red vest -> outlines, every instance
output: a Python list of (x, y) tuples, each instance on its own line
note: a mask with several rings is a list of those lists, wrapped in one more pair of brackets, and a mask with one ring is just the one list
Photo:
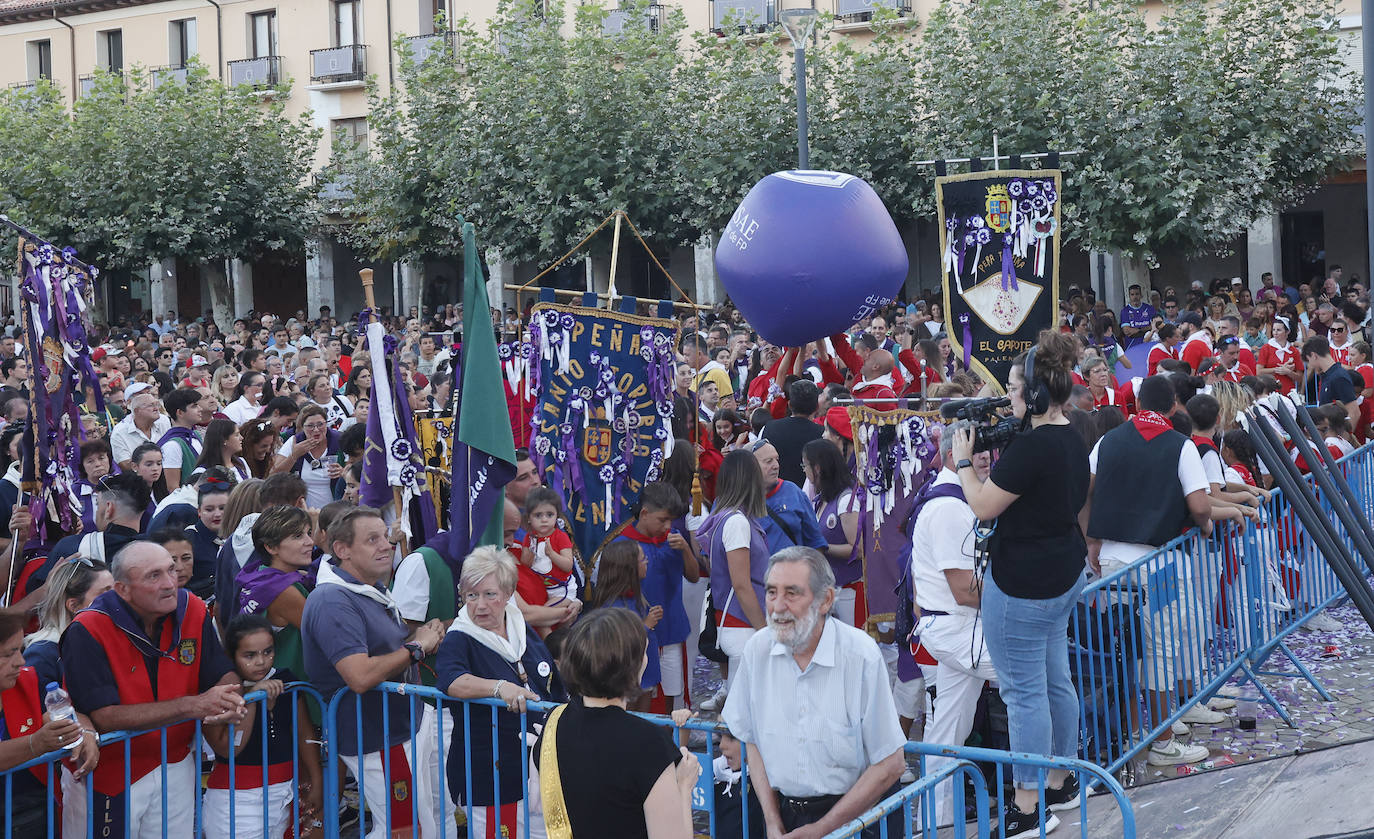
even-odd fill
[[(188, 595), (184, 616), (179, 627), (174, 616), (164, 621), (156, 644), (163, 654), (157, 668), (157, 685), (154, 691), (142, 652), (107, 613), (90, 609), (80, 612), (75, 618), (104, 649), (118, 690), (121, 704), (136, 704), (170, 700), (199, 693), (201, 642), (207, 617), (207, 606), (198, 596)], [(94, 788), (105, 795), (113, 796), (126, 791), (124, 775), (124, 742), (102, 747), (99, 764), (94, 774)], [(160, 767), (162, 752), (160, 730), (136, 736), (131, 740), (129, 782), (135, 782)], [(166, 727), (166, 760), (170, 766), (189, 755), (196, 723), (190, 721)]]
[[(34, 667), (26, 666), (21, 668), (15, 686), (0, 694), (0, 705), (3, 709), (8, 739), (16, 739), (34, 734), (44, 725), (42, 693)], [(47, 765), (38, 765), (28, 769), (43, 785), (48, 785)]]

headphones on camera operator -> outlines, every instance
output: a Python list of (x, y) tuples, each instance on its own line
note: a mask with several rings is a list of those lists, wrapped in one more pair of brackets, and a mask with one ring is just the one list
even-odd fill
[(1033, 345), (1028, 351), (1024, 366), (1023, 374), (1024, 382), (1022, 395), (1027, 409), (1026, 426), (1031, 416), (1041, 416), (1047, 413), (1050, 407), (1050, 395), (1048, 387), (1034, 377), (1034, 363), (1037, 345)]

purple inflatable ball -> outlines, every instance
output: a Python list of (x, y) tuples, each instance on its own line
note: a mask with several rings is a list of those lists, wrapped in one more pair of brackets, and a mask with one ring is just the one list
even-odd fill
[(893, 220), (875, 191), (864, 180), (841, 172), (791, 170), (770, 174), (755, 185), (736, 209), (716, 249), (716, 266), (720, 279), (734, 304), (764, 339), (778, 346), (795, 347), (845, 330), (896, 298), (908, 273), (908, 255)]

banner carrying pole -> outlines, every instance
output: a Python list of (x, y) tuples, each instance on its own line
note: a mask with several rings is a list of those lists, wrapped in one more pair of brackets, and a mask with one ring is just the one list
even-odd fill
[(623, 211), (617, 210), (614, 215), (615, 223), (609, 272), (608, 290), (610, 302), (612, 306), (617, 298), (616, 289), (616, 280), (622, 219), (624, 215)]
[[(374, 286), (374, 270), (370, 268), (359, 269), (359, 277), (363, 290), (366, 308), (371, 312), (369, 319), (375, 322), (381, 322), (376, 310)], [(404, 513), (404, 508), (401, 489), (393, 486), (393, 500), (397, 524)], [(403, 554), (409, 554), (408, 542), (403, 532), (400, 541)], [(374, 369), (379, 362), (375, 359), (371, 359)], [(387, 359), (383, 358), (380, 363), (385, 364)]]

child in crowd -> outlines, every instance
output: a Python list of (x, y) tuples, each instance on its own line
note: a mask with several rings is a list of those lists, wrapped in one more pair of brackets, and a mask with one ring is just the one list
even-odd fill
[(716, 839), (733, 839), (744, 836), (744, 810), (747, 805), (748, 835), (752, 837), (762, 837), (767, 835), (761, 807), (750, 783), (747, 793), (747, 803), (742, 781), (743, 744), (727, 730), (718, 735), (720, 755), (713, 760), (714, 798)]
[(652, 695), (657, 692), (660, 680), (659, 648), (654, 631), (665, 613), (661, 605), (650, 605), (643, 595), (642, 583), (649, 569), (649, 561), (637, 542), (629, 540), (618, 540), (610, 543), (602, 550), (597, 572), (597, 581), (588, 605), (589, 609), (604, 607), (611, 608), (625, 608), (641, 616), (648, 633), (646, 656), (648, 661), (640, 682), (643, 693), (638, 697), (627, 697), (629, 709), (635, 711), (649, 711)]
[(528, 493), (526, 501), (526, 521), (527, 535), (521, 544), (520, 569), (521, 576), (531, 573), (539, 577), (547, 593), (544, 604), (555, 606), (570, 600), (578, 600), (577, 582), (572, 576), (574, 565), (573, 545), (570, 537), (558, 527), (558, 519), (562, 509), (561, 499), (555, 491), (537, 486)]
[(692, 630), (683, 599), (684, 582), (696, 583), (701, 575), (700, 564), (690, 543), (680, 530), (674, 528), (674, 521), (686, 514), (686, 504), (673, 486), (662, 481), (645, 484), (640, 496), (640, 509), (636, 520), (624, 528), (618, 539), (637, 543), (647, 560), (647, 573), (641, 586), (647, 603), (662, 609), (662, 620), (650, 631), (659, 651), (661, 690), (651, 710), (657, 713), (667, 713), (683, 703), (688, 682), (685, 644)]
[[(230, 744), (229, 726), (205, 726), (204, 737), (216, 754), (215, 764), (205, 784), (203, 820), (206, 837), (264, 836), (270, 839), (281, 839), (292, 825), (296, 767), (293, 763), (293, 748), (299, 756), (300, 824), (292, 831), (295, 836), (306, 835), (322, 816), (323, 787), (320, 755), (315, 743), (318, 739), (303, 698), (296, 698), (295, 705), (278, 703), (287, 683), (299, 680), (290, 670), (275, 670), (274, 635), (269, 621), (262, 615), (238, 615), (228, 623), (223, 645), (240, 678), (244, 694), (266, 691), (267, 700), (248, 702), (246, 720), (233, 728), (234, 742)], [(235, 760), (232, 786), (228, 757), (232, 746)], [(268, 827), (263, 826), (263, 795), (267, 796)], [(232, 823), (230, 817), (230, 796), (235, 803)], [(263, 736), (267, 737), (265, 766), (263, 756)], [(258, 719), (265, 709), (266, 720)]]

